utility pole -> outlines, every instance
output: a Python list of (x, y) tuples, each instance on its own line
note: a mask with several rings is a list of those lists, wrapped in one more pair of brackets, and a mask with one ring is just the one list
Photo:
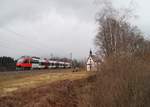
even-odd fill
[(73, 68), (73, 64), (72, 57), (72, 51), (70, 54), (71, 66), (71, 68)]
[(51, 59), (53, 59), (53, 53), (50, 54)]

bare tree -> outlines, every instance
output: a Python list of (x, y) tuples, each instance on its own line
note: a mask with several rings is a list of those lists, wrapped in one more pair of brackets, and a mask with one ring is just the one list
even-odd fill
[(130, 21), (130, 19), (132, 16), (130, 9), (122, 9), (126, 11), (121, 11), (114, 8), (112, 4), (109, 0), (106, 1), (102, 0), (104, 5), (100, 12), (99, 12), (97, 20), (99, 26), (98, 27), (98, 32), (95, 39), (95, 43), (98, 48), (98, 52), (100, 56), (104, 56), (103, 60), (98, 70), (101, 71), (96, 73), (96, 81), (93, 90), (94, 88), (93, 94), (91, 100), (92, 107), (145, 107), (149, 107), (149, 101), (150, 97), (146, 95), (150, 92), (145, 90), (150, 88), (149, 87), (147, 80), (147, 75), (149, 75), (149, 71), (150, 51), (150, 41), (145, 39), (143, 35), (137, 26), (133, 26)]
[(109, 56), (113, 54), (115, 55), (119, 55), (123, 53), (133, 54), (138, 48), (138, 47), (144, 39), (143, 38), (142, 34), (139, 29), (135, 26), (130, 25), (129, 20), (129, 18), (133, 15), (130, 15), (131, 11), (130, 9), (124, 9), (124, 11), (120, 11), (116, 9), (112, 6), (110, 2), (104, 2), (105, 6), (100, 12), (98, 15), (97, 22), (98, 20), (98, 33), (95, 39), (95, 43), (102, 55), (107, 56)]

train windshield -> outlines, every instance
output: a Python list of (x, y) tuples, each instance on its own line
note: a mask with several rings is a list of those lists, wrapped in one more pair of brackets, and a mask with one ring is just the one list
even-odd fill
[(16, 62), (18, 63), (22, 63), (24, 60), (25, 59), (20, 59)]

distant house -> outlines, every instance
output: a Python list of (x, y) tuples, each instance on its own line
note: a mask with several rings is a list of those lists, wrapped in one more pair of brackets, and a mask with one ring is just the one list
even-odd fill
[(96, 56), (92, 54), (92, 51), (90, 50), (89, 56), (87, 60), (87, 71), (97, 71), (97, 66), (98, 62)]

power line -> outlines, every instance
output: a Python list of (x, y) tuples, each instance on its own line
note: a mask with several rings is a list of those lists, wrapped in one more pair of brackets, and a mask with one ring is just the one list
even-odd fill
[[(4, 28), (5, 27), (1, 28), (0, 29), (3, 29), (7, 31), (16, 35), (16, 36), (24, 38), (25, 41), (26, 39), (26, 35), (24, 35), (15, 31), (11, 30), (12, 29)], [(41, 44), (39, 41), (37, 44)], [(37, 42), (37, 41), (36, 40), (36, 42)], [(42, 42), (42, 44), (43, 44), (43, 43)], [(44, 45), (45, 45), (45, 44), (44, 43)]]
[[(18, 37), (25, 38), (18, 41), (18, 39), (12, 40), (14, 41), (12, 42), (15, 43), (15, 40), (18, 42), (20, 42), (18, 46), (23, 45), (23, 46), (27, 46), (27, 44), (30, 48), (33, 47), (31, 51), (29, 48), (29, 51), (36, 52), (34, 51), (33, 50), (33, 49), (39, 52), (40, 51), (42, 50), (40, 49), (45, 49), (43, 50), (47, 49), (44, 47), (47, 47), (47, 45), (42, 43), (42, 45), (40, 42), (36, 43), (32, 43), (32, 41), (29, 43), (28, 44), (29, 40), (26, 40), (26, 36), (22, 34), (7, 28), (0, 28), (0, 29), (4, 29), (5, 31), (9, 31), (8, 32), (13, 34), (17, 36)], [(4, 47), (3, 48), (7, 47), (7, 49), (17, 49), (13, 47), (14, 48), (10, 47), (12, 48), (5, 46), (1, 46), (1, 45), (0, 43), (0, 47)], [(8, 40), (3, 40), (4, 41), (10, 43), (10, 41)], [(24, 48), (25, 49), (28, 47), (21, 47), (22, 50)], [(41, 48), (39, 48), (40, 45)], [(36, 46), (39, 45), (38, 47)], [(2, 38), (1, 40), (2, 42)], [(36, 40), (35, 42), (37, 42)]]
[[(31, 46), (35, 48), (40, 49), (40, 48), (35, 46), (35, 44), (40, 44), (39, 46), (42, 46), (44, 44), (41, 45), (41, 43), (35, 43), (34, 46), (32, 42), (31, 41), (29, 45), (27, 42), (28, 42), (30, 41), (28, 41), (26, 42), (26, 41), (23, 40), (27, 40), (26, 39), (22, 39), (18, 41), (21, 43), (19, 44), (23, 44), (27, 45), (31, 47)], [(18, 37), (22, 37), (25, 38), (25, 35), (23, 35), (17, 32), (11, 30), (7, 28), (0, 28), (3, 29), (18, 36)], [(22, 41), (24, 41), (25, 42), (25, 43), (21, 42)], [(14, 41), (14, 40), (13, 39), (13, 41)], [(9, 42), (9, 41), (8, 40), (8, 42)], [(43, 48), (44, 47), (42, 47), (42, 48)]]
[(19, 37), (25, 37), (25, 36), (21, 34), (10, 29), (6, 28), (2, 27), (4, 28), (0, 28), (3, 29), (14, 34)]

